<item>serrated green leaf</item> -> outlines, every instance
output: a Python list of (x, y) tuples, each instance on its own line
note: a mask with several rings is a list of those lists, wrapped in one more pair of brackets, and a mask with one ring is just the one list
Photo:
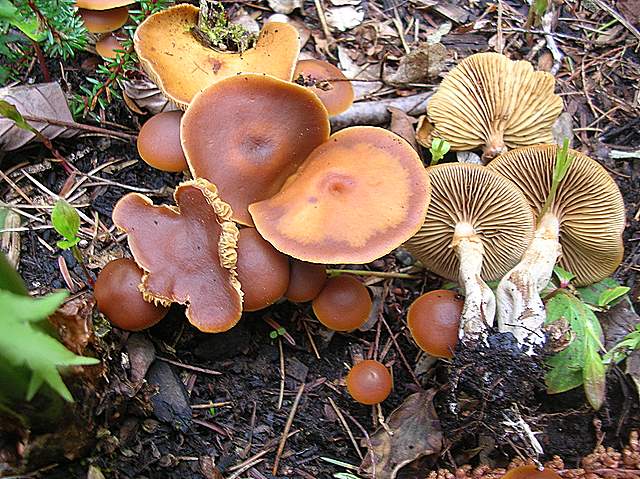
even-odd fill
[(630, 290), (630, 288), (625, 286), (618, 286), (606, 290), (601, 293), (598, 299), (598, 306), (602, 307), (606, 307), (612, 304), (612, 303), (626, 295)]
[(592, 347), (587, 347), (585, 351), (585, 364), (583, 370), (584, 389), (588, 400), (594, 410), (599, 410), (604, 401), (606, 392), (606, 370), (601, 358), (596, 349)]
[(64, 200), (61, 199), (56, 202), (51, 214), (51, 218), (54, 229), (67, 240), (71, 242), (75, 241), (80, 225), (80, 218), (78, 212)]

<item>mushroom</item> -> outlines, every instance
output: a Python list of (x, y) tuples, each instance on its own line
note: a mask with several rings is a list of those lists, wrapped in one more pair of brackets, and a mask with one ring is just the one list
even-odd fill
[(180, 123), (183, 113), (180, 111), (170, 111), (156, 114), (143, 124), (138, 135), (137, 144), (138, 152), (143, 160), (151, 166), (160, 170), (171, 172), (179, 172), (187, 169), (186, 159), (182, 147), (180, 137)]
[(118, 52), (115, 50), (123, 51), (124, 47), (120, 41), (112, 32), (103, 36), (97, 41), (95, 45), (96, 51), (101, 57), (106, 58), (116, 58)]
[(136, 2), (136, 0), (76, 0), (75, 4), (79, 9), (101, 11), (113, 9), (130, 5)]
[(116, 226), (128, 234), (128, 244), (137, 263), (144, 271), (140, 288), (147, 300), (166, 305), (175, 302), (187, 305), (186, 316), (193, 325), (204, 332), (223, 332), (234, 326), (240, 318), (242, 310), (242, 295), (236, 271), (238, 229), (230, 219), (230, 207), (219, 198), (216, 187), (202, 178), (182, 183), (176, 188), (175, 196), (176, 207), (164, 205), (155, 206), (149, 198), (137, 193), (130, 193), (119, 200), (113, 211), (113, 221)]
[(293, 76), (294, 81), (299, 84), (310, 88), (320, 99), (326, 108), (330, 116), (335, 116), (349, 109), (354, 100), (354, 91), (351, 83), (340, 70), (330, 63), (325, 61), (312, 59), (298, 61)]
[(367, 288), (359, 281), (352, 276), (341, 275), (327, 280), (320, 294), (313, 300), (312, 305), (314, 313), (320, 322), (329, 329), (336, 331), (350, 331), (358, 328), (366, 323), (372, 308), (372, 302)]
[(240, 53), (235, 53), (216, 51), (200, 43), (192, 33), (192, 29), (197, 25), (199, 9), (189, 4), (180, 4), (149, 16), (136, 30), (134, 38), (134, 46), (144, 70), (165, 94), (178, 106), (185, 109), (196, 94), (208, 86), (221, 80), (242, 73), (265, 73), (287, 81), (291, 81), (300, 47), (298, 34), (295, 28), (287, 24), (274, 22), (265, 24), (257, 40), (255, 47)]
[(546, 468), (539, 469), (536, 465), (523, 465), (512, 469), (502, 476), (502, 479), (561, 479), (560, 475), (552, 469)]
[(111, 323), (119, 328), (130, 331), (138, 331), (151, 327), (164, 318), (168, 311), (166, 307), (153, 304), (144, 300), (143, 295), (139, 289), (142, 280), (143, 272), (132, 259), (115, 259), (108, 263), (99, 274), (94, 286), (94, 294), (99, 310), (108, 318)]
[(458, 163), (450, 163), (427, 168), (432, 189), (431, 203), (424, 223), (419, 232), (407, 242), (406, 247), (432, 271), (448, 280), (458, 280), (465, 289), (465, 301), (460, 322), (459, 337), (472, 342), (486, 337), (487, 327), (492, 325), (495, 312), (495, 296), (484, 280), (497, 280), (519, 261), (533, 234), (534, 221), (532, 212), (523, 194), (507, 179), (481, 165)]
[(221, 196), (233, 207), (233, 220), (245, 225), (254, 225), (247, 209), (249, 204), (268, 198), (276, 194), (288, 178), (314, 149), (328, 138), (330, 126), (325, 108), (312, 92), (298, 85), (262, 75), (248, 74), (226, 79), (211, 86), (196, 96), (182, 119), (181, 130), (182, 145), (193, 177), (205, 178), (217, 186)]
[(129, 17), (128, 6), (122, 6), (117, 8), (113, 8), (106, 10), (93, 10), (80, 8), (78, 12), (87, 30), (93, 33), (106, 33), (114, 31), (122, 27), (127, 21)]
[(453, 291), (445, 290), (435, 290), (423, 294), (410, 305), (407, 315), (408, 327), (414, 340), (421, 349), (434, 357), (451, 358), (458, 341), (458, 333), (464, 302), (462, 298)]
[(543, 212), (552, 188), (552, 180), (559, 150), (557, 145), (538, 145), (514, 150), (495, 159), (488, 167), (509, 179), (522, 191), (538, 219), (535, 235), (521, 262), (505, 275), (496, 291), (498, 303), (498, 325), (501, 332), (511, 331), (527, 352), (533, 353), (533, 346), (546, 342), (543, 329), (546, 313), (539, 292), (548, 284), (558, 257), (560, 266), (575, 275), (573, 282), (576, 286), (584, 286), (598, 281), (610, 275), (621, 262), (623, 254), (622, 234), (625, 223), (624, 203), (618, 187), (603, 167), (587, 156), (571, 149), (567, 152), (572, 160), (547, 209)]
[(310, 263), (294, 259), (291, 259), (290, 266), (290, 277), (288, 287), (284, 295), (289, 301), (301, 303), (313, 300), (319, 295), (327, 280), (327, 277), (325, 265)]
[(369, 405), (374, 405), (382, 402), (390, 395), (392, 388), (392, 378), (387, 368), (381, 363), (375, 360), (363, 360), (352, 367), (347, 376), (346, 380), (347, 390), (354, 400), (362, 404)]
[(314, 150), (294, 175), (289, 178), (281, 191), (271, 198), (249, 205), (249, 211), (260, 234), (282, 252), (300, 260), (324, 264), (368, 263), (392, 251), (418, 231), (423, 223), (430, 197), (428, 177), (416, 151), (402, 138), (384, 129), (373, 127), (351, 127), (338, 132)]
[(431, 146), (430, 135), (420, 132), (421, 128), (434, 128), (432, 135), (443, 138), (448, 141), (454, 151), (472, 150), (483, 147), (483, 160), (489, 160), (510, 148), (552, 142), (551, 127), (563, 109), (562, 99), (554, 93), (555, 78), (547, 72), (540, 71), (534, 72), (531, 64), (526, 61), (512, 61), (503, 55), (495, 53), (479, 53), (467, 57), (446, 76), (429, 102), (427, 109), (429, 122), (424, 121), (416, 136), (425, 147)]
[(284, 295), (289, 283), (289, 262), (287, 257), (273, 248), (270, 244), (261, 237), (254, 228), (244, 228), (240, 230), (238, 245), (238, 253), (237, 268), (238, 276), (244, 296), (243, 301), (243, 310), (248, 311), (256, 311), (267, 307), (274, 303)]

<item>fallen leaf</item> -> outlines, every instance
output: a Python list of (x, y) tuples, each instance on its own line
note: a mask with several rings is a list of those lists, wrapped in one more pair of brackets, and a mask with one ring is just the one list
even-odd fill
[(144, 333), (133, 333), (128, 339), (126, 348), (129, 356), (130, 370), (130, 379), (133, 384), (140, 382), (146, 375), (149, 368), (156, 358), (155, 349), (153, 343), (148, 339)]
[[(25, 117), (38, 117), (69, 122), (73, 122), (73, 118), (67, 104), (64, 93), (58, 83), (53, 82), (39, 84), (0, 88), (0, 98), (14, 106)], [(13, 151), (37, 139), (35, 133), (22, 129), (15, 125), (14, 121), (0, 116), (0, 151)], [(47, 138), (52, 139), (59, 137), (69, 138), (77, 134), (77, 130), (66, 127), (28, 120), (29, 124)]]
[(375, 466), (375, 477), (394, 479), (401, 468), (419, 458), (430, 455), (437, 454), (441, 451), (443, 438), (439, 421), (433, 403), (436, 389), (411, 394), (397, 409), (392, 412), (387, 421), (387, 425), (393, 435), (381, 427), (372, 435), (370, 441), (372, 447), (367, 453), (361, 467), (367, 474), (372, 474)]
[(297, 8), (302, 9), (303, 4), (302, 0), (268, 0), (269, 6), (274, 12), (284, 14), (289, 14), (293, 12)]
[(640, 395), (640, 349), (632, 352), (629, 356), (626, 361), (626, 373), (633, 379), (637, 391)]
[(89, 293), (85, 293), (70, 300), (65, 303), (52, 315), (48, 319), (49, 323), (53, 325), (56, 330), (61, 341), (68, 349), (79, 355), (83, 354), (93, 335), (92, 320), (92, 315), (95, 303), (93, 296)]
[(350, 50), (342, 46), (337, 46), (338, 56), (341, 68), (346, 77), (353, 80), (364, 80), (351, 82), (354, 89), (355, 99), (359, 100), (367, 96), (367, 95), (380, 89), (384, 84), (380, 81), (371, 81), (374, 80), (380, 80), (382, 63), (374, 63), (364, 66), (359, 65), (353, 60), (349, 54)]
[(416, 138), (414, 127), (415, 119), (402, 110), (394, 107), (389, 107), (387, 108), (391, 115), (391, 121), (389, 129), (396, 134), (403, 138), (409, 143), (410, 143), (415, 150), (419, 152), (419, 147)]
[(327, 24), (335, 30), (344, 31), (351, 29), (361, 24), (364, 19), (364, 9), (360, 6), (355, 6), (349, 5), (338, 7), (330, 8), (326, 10), (326, 18)]
[(444, 68), (447, 55), (447, 49), (440, 43), (431, 44), (423, 43), (401, 59), (398, 69), (392, 73), (383, 72), (383, 76), (386, 83), (397, 86), (401, 86), (412, 83), (424, 83), (438, 76)]
[(145, 78), (130, 80), (123, 80), (120, 85), (124, 94), (125, 101), (130, 108), (135, 111), (131, 104), (132, 104), (140, 111), (147, 112), (153, 115), (165, 111), (171, 111), (178, 108), (170, 102), (153, 82), (145, 77)]

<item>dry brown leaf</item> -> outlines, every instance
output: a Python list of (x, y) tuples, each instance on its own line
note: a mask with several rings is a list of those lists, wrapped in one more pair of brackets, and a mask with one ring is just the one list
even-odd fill
[(73, 298), (62, 305), (48, 320), (56, 330), (63, 344), (70, 350), (77, 354), (83, 354), (93, 335), (92, 316), (95, 300), (91, 294), (87, 293)]
[(416, 151), (420, 152), (415, 133), (414, 124), (416, 120), (401, 109), (393, 107), (389, 107), (387, 108), (391, 115), (391, 121), (389, 129), (406, 140)]
[(368, 452), (361, 466), (366, 473), (372, 474), (375, 464), (375, 477), (394, 479), (401, 468), (419, 458), (430, 455), (437, 454), (441, 451), (443, 437), (439, 421), (433, 403), (436, 390), (432, 389), (413, 394), (406, 398), (402, 405), (392, 412), (386, 423), (394, 435), (389, 434), (384, 428), (380, 428), (372, 435), (370, 440), (372, 447)]
[[(28, 85), (11, 86), (0, 88), (0, 98), (16, 107), (21, 114), (26, 117), (36, 117), (45, 118), (67, 122), (73, 122), (73, 118), (67, 104), (65, 95), (58, 83), (47, 83)], [(10, 151), (18, 149), (36, 139), (36, 134), (17, 127), (12, 120), (0, 116), (0, 151)], [(27, 122), (50, 140), (58, 137), (69, 138), (75, 135), (78, 131), (70, 128), (32, 121)]]
[(129, 80), (122, 80), (121, 85), (127, 106), (135, 112), (147, 112), (153, 115), (165, 111), (170, 111), (178, 109), (175, 105), (167, 99), (158, 87), (152, 81), (145, 77), (141, 79)]
[(386, 82), (393, 85), (404, 85), (412, 83), (423, 83), (435, 78), (441, 73), (445, 66), (445, 62), (447, 58), (447, 49), (442, 44), (438, 43), (433, 44), (423, 43), (401, 59), (398, 69), (392, 73), (383, 72), (383, 76)]

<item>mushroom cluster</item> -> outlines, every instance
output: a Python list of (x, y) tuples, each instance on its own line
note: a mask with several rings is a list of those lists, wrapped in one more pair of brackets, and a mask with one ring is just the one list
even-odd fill
[(116, 54), (116, 50), (122, 49), (122, 45), (119, 39), (115, 36), (114, 32), (122, 27), (127, 23), (129, 16), (128, 5), (133, 4), (136, 0), (78, 0), (76, 4), (78, 8), (78, 13), (88, 31), (100, 35), (95, 45), (96, 51), (99, 55), (105, 58), (115, 58)]

